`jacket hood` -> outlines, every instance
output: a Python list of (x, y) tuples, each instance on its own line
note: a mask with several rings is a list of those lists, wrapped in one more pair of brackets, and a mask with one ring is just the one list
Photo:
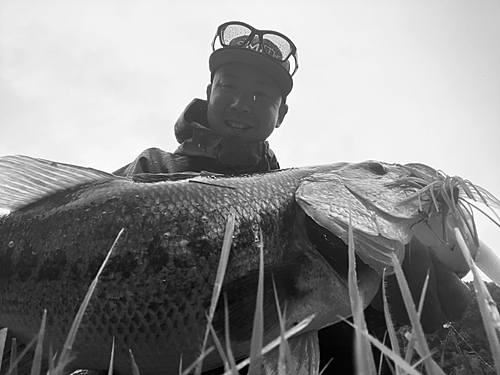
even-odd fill
[(207, 101), (200, 99), (194, 99), (187, 107), (176, 122), (174, 129), (176, 138), (180, 145), (175, 152), (175, 154), (193, 157), (201, 157), (213, 159), (222, 165), (247, 167), (248, 168), (259, 166), (260, 170), (263, 162), (268, 164), (266, 170), (275, 169), (279, 168), (278, 162), (267, 141), (261, 141), (245, 143), (236, 143), (214, 132), (208, 127), (207, 112)]

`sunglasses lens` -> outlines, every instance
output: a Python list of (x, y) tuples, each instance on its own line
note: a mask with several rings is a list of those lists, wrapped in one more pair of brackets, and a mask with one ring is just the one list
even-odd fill
[[(255, 29), (249, 25), (237, 22), (235, 23), (229, 22), (220, 26), (212, 43), (212, 47), (214, 51), (216, 50), (215, 43), (218, 37), (222, 47), (248, 48), (267, 55), (283, 64), (292, 77), (298, 68), (298, 58), (296, 48), (290, 40), (282, 35), (271, 31), (262, 31)], [(292, 55), (294, 59), (294, 66), (292, 67), (290, 59)]]
[(263, 34), (264, 44), (264, 49), (265, 53), (280, 61), (284, 61), (288, 59), (292, 51), (292, 47), (288, 41), (282, 37), (278, 35), (272, 34)]
[(232, 24), (225, 27), (222, 31), (220, 36), (222, 45), (227, 46), (237, 46), (242, 45), (246, 42), (248, 38), (251, 33), (251, 30), (243, 25)]

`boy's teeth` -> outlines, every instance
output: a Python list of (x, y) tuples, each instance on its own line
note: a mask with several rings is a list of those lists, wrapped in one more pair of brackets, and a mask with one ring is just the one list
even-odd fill
[(245, 129), (250, 128), (247, 124), (239, 122), (233, 121), (228, 121), (227, 123), (233, 128), (237, 129), (241, 129), (241, 130)]

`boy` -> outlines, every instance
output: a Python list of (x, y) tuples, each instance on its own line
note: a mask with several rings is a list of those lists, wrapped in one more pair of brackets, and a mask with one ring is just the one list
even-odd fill
[[(205, 171), (226, 174), (245, 174), (279, 169), (279, 164), (266, 139), (280, 126), (288, 110), (286, 99), (293, 86), (292, 76), (298, 68), (296, 47), (291, 40), (282, 34), (272, 31), (258, 30), (245, 23), (233, 21), (221, 24), (212, 43), (213, 52), (210, 57), (209, 62), (211, 81), (207, 88), (207, 100), (194, 99), (182, 114), (175, 125), (175, 134), (180, 146), (172, 153), (163, 151), (157, 148), (150, 148), (144, 151), (131, 163), (114, 172), (116, 175), (128, 176), (139, 173), (167, 173), (189, 171), (196, 172)], [(215, 48), (215, 43), (218, 39), (221, 48)], [(293, 71), (290, 62), (293, 56)]]

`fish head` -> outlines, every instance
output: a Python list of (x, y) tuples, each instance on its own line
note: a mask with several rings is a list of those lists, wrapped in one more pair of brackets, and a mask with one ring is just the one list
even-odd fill
[[(340, 276), (339, 264), (348, 262), (339, 258), (335, 243), (346, 244), (351, 240), (355, 253), (362, 262), (357, 262), (358, 286), (360, 292), (370, 296), (372, 282), (376, 284), (376, 276), (370, 278), (370, 272), (374, 271), (381, 276), (385, 272), (388, 276), (394, 273), (394, 256), (403, 267), (403, 271), (407, 279), (418, 280), (410, 288), (414, 303), (418, 304), (426, 276), (429, 271), (430, 279), (423, 316), (424, 331), (431, 333), (449, 319), (460, 320), (470, 301), (470, 292), (460, 279), (468, 272), (469, 268), (458, 247), (453, 228), (457, 227), (456, 219), (447, 212), (444, 204), (431, 216), (425, 214), (433, 202), (432, 192), (413, 183), (414, 172), (404, 166), (374, 162), (365, 162), (349, 165), (329, 171), (322, 170), (307, 177), (296, 191), (296, 201), (310, 219), (311, 225), (320, 240), (312, 241), (314, 246)], [(399, 323), (407, 324), (406, 307), (400, 295), (399, 286), (393, 275), (392, 289), (388, 291), (391, 311), (401, 310)], [(465, 212), (462, 228), (466, 242), (473, 251), (473, 221)], [(384, 311), (380, 292), (371, 303), (377, 310)], [(433, 171), (425, 169), (424, 173), (432, 178)], [(310, 239), (315, 237), (308, 233)]]

